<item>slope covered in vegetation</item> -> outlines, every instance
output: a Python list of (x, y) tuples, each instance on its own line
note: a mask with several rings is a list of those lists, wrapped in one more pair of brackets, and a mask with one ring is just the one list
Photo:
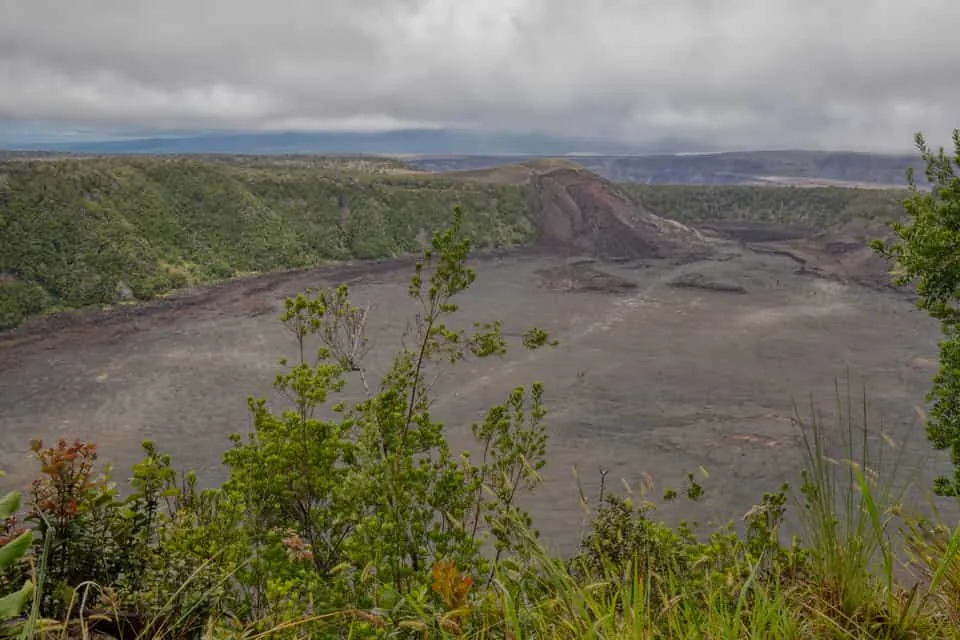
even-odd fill
[(240, 163), (214, 159), (101, 158), (0, 163), (0, 327), (14, 326), (27, 315), (49, 309), (147, 299), (189, 284), (206, 282), (251, 272), (311, 265), (327, 260), (379, 258), (421, 250), (431, 231), (444, 223), (455, 203), (464, 208), (466, 232), (479, 247), (520, 243), (531, 234), (522, 187), (454, 182), (400, 170), (393, 164), (350, 162), (318, 164), (302, 159)]
[(686, 223), (722, 220), (739, 220), (804, 226), (820, 230), (856, 219), (891, 221), (902, 215), (907, 190), (891, 189), (853, 189), (834, 187), (803, 188), (789, 187), (646, 185), (624, 182), (618, 186), (634, 201), (665, 217)]

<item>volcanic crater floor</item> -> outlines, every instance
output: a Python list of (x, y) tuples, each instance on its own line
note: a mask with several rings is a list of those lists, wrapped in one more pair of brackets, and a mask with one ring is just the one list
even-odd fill
[[(603, 469), (607, 491), (653, 489), (647, 497), (657, 503), (666, 488), (681, 488), (692, 472), (707, 492), (697, 504), (682, 499), (661, 507), (663, 517), (709, 523), (735, 519), (784, 481), (799, 483), (804, 441), (795, 417), (811, 418), (811, 400), (832, 448), (838, 447), (844, 430), (837, 423), (837, 383), (845, 404), (849, 385), (855, 416), (860, 414), (865, 389), (872, 431), (882, 430), (899, 448), (886, 456), (902, 458), (900, 473), (925, 491), (935, 475), (949, 468), (946, 458), (930, 451), (918, 412), (935, 369), (939, 328), (900, 295), (797, 273), (795, 261), (727, 244), (717, 259), (677, 265), (666, 261), (592, 262), (529, 252), (475, 261), (477, 281), (461, 299), (461, 322), (501, 320), (513, 347), (504, 358), (462, 362), (448, 371), (438, 386), (434, 415), (445, 421), (454, 450), (473, 448), (470, 425), (517, 386), (543, 381), (547, 408), (548, 458), (541, 487), (524, 501), (549, 547), (573, 551), (587, 521), (579, 491), (595, 505)], [(38, 323), (0, 338), (0, 467), (8, 472), (0, 488), (23, 487), (34, 471), (27, 454), (30, 439), (80, 438), (94, 440), (122, 483), (143, 439), (152, 439), (182, 469), (195, 469), (206, 486), (224, 479), (220, 460), (230, 434), (251, 429), (246, 397), (267, 397), (277, 407), (283, 401), (271, 388), (281, 358), (294, 352), (294, 339), (278, 320), (283, 298), (308, 288), (348, 282), (356, 303), (372, 305), (368, 327), (373, 346), (367, 362), (373, 378), (384, 371), (416, 309), (406, 293), (411, 264), (333, 267), (233, 281), (135, 309), (88, 313)], [(517, 337), (531, 325), (547, 329), (560, 345), (527, 353)], [(680, 278), (736, 285), (747, 293), (669, 285)]]

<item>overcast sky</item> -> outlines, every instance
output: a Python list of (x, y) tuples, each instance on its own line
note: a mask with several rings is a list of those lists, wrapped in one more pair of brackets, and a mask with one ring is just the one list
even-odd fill
[(0, 0), (0, 139), (55, 137), (71, 131), (88, 136), (221, 129), (280, 130), (374, 130), (415, 126), (463, 127), (648, 143), (666, 138), (684, 138), (732, 148), (789, 147), (910, 151), (915, 130), (944, 141), (960, 121), (960, 0), (48, 0)]

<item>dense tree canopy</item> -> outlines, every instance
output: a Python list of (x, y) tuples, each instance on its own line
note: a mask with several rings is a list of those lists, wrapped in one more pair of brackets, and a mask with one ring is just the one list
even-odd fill
[(934, 153), (920, 133), (915, 140), (926, 165), (926, 177), (933, 187), (927, 192), (917, 187), (912, 171), (908, 173), (913, 191), (905, 206), (909, 218), (893, 225), (896, 241), (886, 246), (879, 241), (874, 243), (874, 248), (895, 261), (897, 284), (915, 283), (920, 299), (917, 305), (942, 323), (944, 337), (940, 344), (940, 367), (929, 396), (932, 407), (927, 426), (929, 439), (939, 449), (949, 449), (955, 469), (953, 478), (941, 478), (937, 484), (938, 494), (960, 495), (960, 178), (954, 169), (960, 167), (960, 129), (953, 133), (954, 153), (949, 156), (942, 148)]

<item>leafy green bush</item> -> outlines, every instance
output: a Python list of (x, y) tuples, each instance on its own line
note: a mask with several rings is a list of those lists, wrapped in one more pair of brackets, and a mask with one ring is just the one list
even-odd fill
[[(241, 508), (240, 521), (257, 524), (245, 527), (245, 539), (232, 542), (257, 547), (258, 555), (238, 577), (272, 613), (309, 615), (304, 603), (330, 610), (348, 606), (387, 609), (393, 618), (409, 615), (410, 600), (427, 607), (433, 568), (441, 561), (472, 571), (478, 580), (489, 574), (489, 562), (479, 552), (488, 537), (500, 552), (508, 552), (516, 544), (506, 520), (530, 521), (515, 504), (519, 491), (536, 487), (544, 453), (542, 388), (516, 389), (504, 404), (494, 407), (474, 430), (485, 456), (480, 466), (450, 452), (443, 426), (430, 418), (430, 386), (444, 363), (500, 355), (507, 349), (498, 324), (477, 326), (473, 334), (448, 328), (446, 318), (457, 310), (454, 299), (474, 281), (474, 272), (463, 265), (471, 244), (461, 236), (461, 214), (458, 209), (450, 228), (437, 234), (410, 282), (410, 295), (420, 307), (413, 335), (419, 336), (415, 348), (401, 348), (377, 389), (369, 389), (362, 360), (364, 311), (350, 304), (346, 287), (288, 299), (283, 320), (297, 340), (298, 359), (277, 377), (277, 387), (291, 399), (292, 407), (276, 415), (263, 400), (250, 400), (255, 429), (246, 440), (236, 435), (233, 448), (224, 456), (231, 473), (221, 492)], [(353, 407), (335, 404), (330, 418), (321, 418), (318, 412), (346, 383), (349, 374), (363, 387), (365, 399)], [(535, 331), (526, 346), (536, 349), (547, 342), (546, 333)], [(304, 346), (311, 336), (320, 339), (316, 351)]]
[(915, 284), (919, 298), (918, 307), (940, 322), (944, 338), (939, 345), (939, 367), (928, 398), (933, 404), (927, 427), (928, 437), (938, 450), (949, 450), (955, 468), (953, 476), (941, 477), (936, 480), (937, 491), (942, 495), (960, 496), (960, 262), (957, 258), (960, 242), (960, 128), (953, 132), (954, 148), (951, 153), (930, 148), (921, 134), (916, 135), (916, 143), (926, 167), (926, 177), (933, 187), (930, 192), (922, 192), (916, 186), (914, 173), (910, 170), (908, 177), (912, 190), (905, 204), (908, 220), (891, 224), (896, 238), (888, 247), (880, 240), (873, 242), (873, 249), (893, 262), (898, 270), (894, 281), (900, 286)]
[(0, 330), (17, 326), (26, 317), (42, 312), (50, 306), (51, 298), (42, 287), (34, 283), (10, 282), (4, 283), (0, 281)]

